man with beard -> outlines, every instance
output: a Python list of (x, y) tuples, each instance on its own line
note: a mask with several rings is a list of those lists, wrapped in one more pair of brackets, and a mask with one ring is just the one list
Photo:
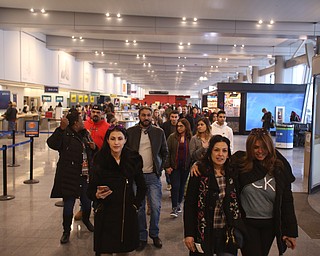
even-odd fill
[[(105, 135), (110, 126), (111, 125), (104, 120), (106, 119), (101, 119), (102, 113), (102, 108), (98, 105), (94, 105), (91, 110), (90, 118), (88, 117), (84, 124), (85, 129), (87, 129), (91, 136), (93, 141), (98, 148), (99, 149), (101, 149)], [(82, 218), (82, 206), (81, 208), (76, 214), (74, 218), (76, 220), (81, 220)]]
[[(139, 111), (139, 118), (140, 122), (135, 126), (128, 128), (127, 132), (128, 136), (127, 142), (127, 146), (134, 150), (138, 151), (143, 160), (143, 171), (147, 189), (147, 197), (150, 201), (150, 207), (151, 211), (149, 229), (149, 236), (153, 241), (154, 246), (157, 248), (162, 248), (162, 242), (159, 236), (159, 225), (161, 204), (162, 192), (162, 187), (160, 178), (164, 163), (168, 154), (168, 149), (164, 132), (162, 129), (152, 125), (152, 109), (148, 107), (142, 107)], [(146, 215), (146, 201), (144, 199), (138, 213), (140, 235), (140, 243), (137, 251), (143, 250), (147, 244), (148, 235)]]
[(90, 118), (87, 118), (87, 119), (84, 123), (85, 128), (89, 131), (92, 138), (94, 142), (100, 150), (102, 146), (105, 135), (110, 125), (110, 124), (105, 121), (105, 119), (101, 119), (102, 113), (102, 108), (98, 105), (94, 105), (91, 110)]

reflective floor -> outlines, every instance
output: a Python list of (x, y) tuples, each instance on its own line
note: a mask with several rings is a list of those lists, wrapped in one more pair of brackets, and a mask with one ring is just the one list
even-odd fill
[[(24, 184), (24, 180), (30, 180), (30, 142), (16, 148), (16, 163), (19, 167), (8, 167), (7, 172), (8, 187), (7, 194), (15, 196), (13, 200), (0, 201), (0, 256), (15, 255), (32, 256), (39, 255), (94, 255), (92, 243), (93, 236), (80, 221), (74, 221), (69, 245), (61, 245), (59, 241), (62, 231), (62, 208), (54, 205), (58, 200), (49, 198), (58, 157), (58, 153), (49, 149), (46, 145), (47, 134), (41, 134), (39, 138), (35, 138), (34, 147), (34, 173), (33, 178), (39, 180), (38, 184)], [(155, 249), (150, 240), (144, 251), (138, 253), (134, 252), (129, 255), (154, 255), (173, 256), (189, 255), (183, 243), (182, 215), (175, 219), (170, 218), (171, 204), (167, 189), (163, 178), (163, 200), (161, 212), (160, 231), (160, 237), (163, 242), (163, 249)], [(280, 150), (287, 157), (293, 168), (296, 179), (292, 187), (295, 192), (307, 192), (307, 183), (303, 176), (304, 156), (304, 148)], [(299, 228), (298, 246), (295, 251), (289, 251), (284, 255), (319, 255), (320, 247), (320, 240), (310, 239), (303, 230)], [(320, 194), (309, 196), (308, 201), (314, 209), (320, 213), (319, 201)], [(235, 136), (235, 150), (244, 149), (246, 136)], [(0, 174), (0, 194), (3, 195), (3, 174), (1, 169)], [(0, 145), (11, 145), (11, 140), (1, 138)], [(8, 164), (12, 163), (12, 149), (8, 149)], [(28, 141), (21, 135), (17, 135), (17, 142)], [(269, 255), (279, 255), (274, 245)], [(3, 164), (2, 151), (0, 151), (0, 163), (2, 168)], [(78, 211), (78, 203), (74, 211)]]

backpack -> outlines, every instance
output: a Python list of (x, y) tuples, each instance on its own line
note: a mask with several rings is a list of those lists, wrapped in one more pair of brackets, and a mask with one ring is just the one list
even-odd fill
[(270, 124), (270, 128), (275, 128), (275, 122), (273, 117), (271, 117)]

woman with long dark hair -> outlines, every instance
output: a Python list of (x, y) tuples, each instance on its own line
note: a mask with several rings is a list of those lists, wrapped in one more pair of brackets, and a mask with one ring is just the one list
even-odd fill
[(173, 217), (178, 217), (178, 213), (182, 211), (181, 209), (181, 205), (184, 195), (184, 190), (187, 179), (189, 175), (190, 162), (191, 162), (189, 150), (189, 145), (192, 134), (189, 121), (184, 118), (180, 118), (176, 126), (176, 131), (169, 136), (167, 141), (169, 153), (166, 162), (164, 166), (166, 171), (170, 176), (171, 186), (172, 186), (171, 190), (172, 212), (169, 214)]
[[(94, 249), (97, 255), (104, 253), (110, 254), (115, 253), (126, 253), (135, 250), (139, 245), (139, 234), (138, 217), (137, 213), (146, 193), (146, 187), (142, 171), (142, 158), (138, 152), (130, 150), (125, 144), (127, 139), (127, 133), (125, 128), (121, 125), (116, 125), (109, 128), (105, 136), (104, 143), (100, 151), (96, 154), (93, 164), (93, 172), (90, 181), (88, 191), (88, 195), (96, 204), (95, 214), (94, 243)], [(133, 185), (135, 182), (136, 192)]]
[(234, 169), (239, 171), (239, 190), (242, 209), (249, 242), (245, 244), (241, 251), (243, 256), (267, 256), (275, 236), (280, 256), (284, 253), (287, 247), (293, 249), (296, 247), (296, 238), (298, 234), (297, 222), (294, 209), (293, 198), (291, 188), (291, 184), (295, 179), (292, 173), (291, 167), (287, 160), (275, 149), (271, 136), (267, 129), (261, 128), (256, 128), (251, 130), (246, 142), (246, 152), (239, 151), (234, 154), (232, 160), (234, 164)]

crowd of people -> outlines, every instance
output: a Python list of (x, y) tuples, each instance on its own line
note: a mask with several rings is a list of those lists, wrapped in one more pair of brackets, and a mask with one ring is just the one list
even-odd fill
[[(60, 153), (51, 197), (63, 198), (64, 206), (62, 220), (63, 231), (60, 241), (62, 245), (69, 242), (75, 200), (80, 197), (81, 206), (80, 217), (89, 231), (94, 233), (94, 249), (96, 255), (116, 253), (120, 255), (136, 250), (141, 252), (147, 246), (149, 236), (155, 248), (162, 248), (159, 225), (161, 212), (162, 190), (161, 177), (165, 172), (168, 191), (170, 189), (172, 210), (169, 215), (176, 219), (183, 211), (185, 245), (191, 255), (212, 255), (225, 256), (236, 255), (239, 248), (244, 256), (267, 256), (275, 237), (280, 255), (288, 248), (295, 249), (298, 234), (291, 187), (294, 177), (289, 163), (275, 148), (268, 128), (253, 128), (247, 139), (245, 151), (238, 151), (233, 154), (233, 132), (226, 122), (226, 114), (222, 109), (215, 113), (201, 113), (198, 107), (190, 105), (152, 109), (148, 106), (141, 106), (138, 111), (139, 123), (127, 129), (117, 122), (111, 123), (114, 113), (111, 106), (94, 105), (86, 110), (85, 117), (82, 110), (70, 109), (69, 114), (61, 118), (61, 124), (47, 140), (48, 146)], [(94, 211), (94, 224), (89, 220), (92, 206)], [(146, 218), (148, 206), (151, 218)]]

